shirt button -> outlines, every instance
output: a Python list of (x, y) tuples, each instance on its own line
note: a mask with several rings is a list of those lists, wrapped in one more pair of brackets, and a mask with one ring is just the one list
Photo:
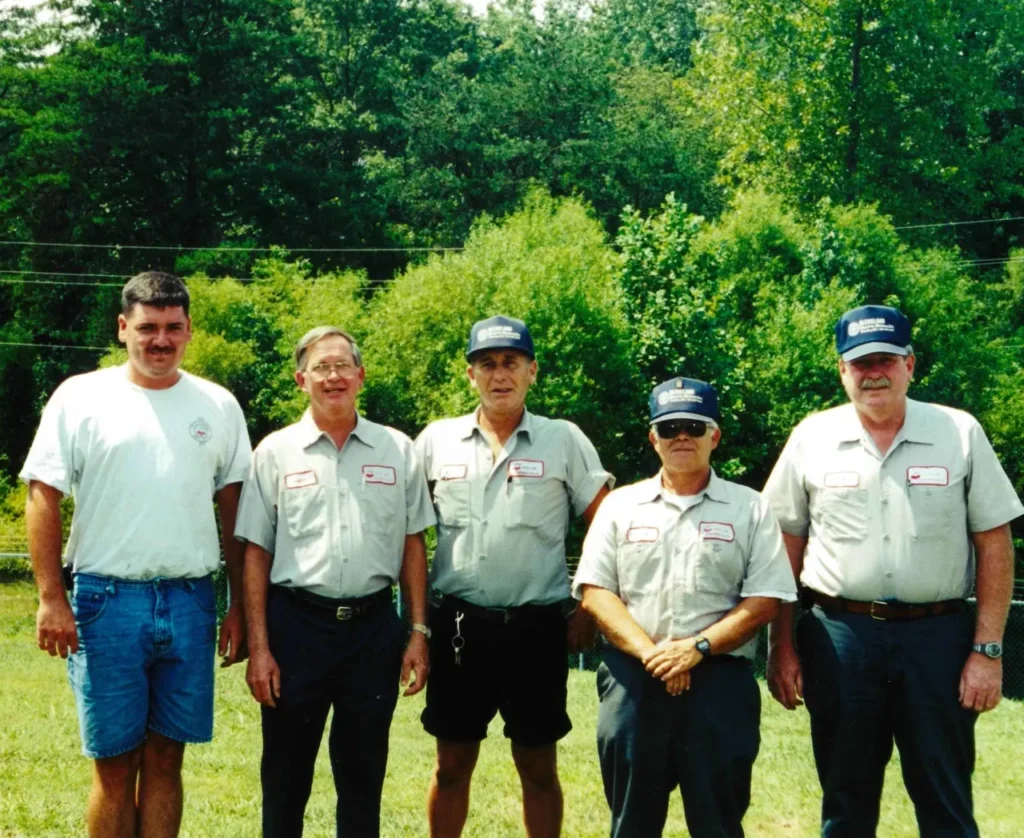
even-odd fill
[(487, 556), (481, 556), (480, 558), (479, 556), (479, 561), (482, 562), (486, 561)]
[(891, 572), (886, 572), (885, 575), (886, 578), (891, 578), (893, 577), (893, 573)]
[(882, 505), (888, 505), (889, 501), (887, 497), (883, 497), (881, 501)]
[(344, 558), (343, 561), (343, 563), (348, 563), (349, 561), (349, 559), (348, 558)]
[(348, 528), (348, 524), (345, 522), (341, 522), (339, 527), (343, 530)]
[(890, 541), (890, 537), (888, 534), (884, 534), (886, 535), (883, 535), (883, 540), (887, 542)]

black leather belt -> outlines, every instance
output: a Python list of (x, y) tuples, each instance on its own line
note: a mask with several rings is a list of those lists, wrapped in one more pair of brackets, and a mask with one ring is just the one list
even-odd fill
[[(561, 613), (561, 604), (557, 603), (546, 605), (526, 605), (510, 607), (490, 607), (480, 606), (450, 595), (440, 595), (432, 591), (432, 598), (436, 606), (449, 610), (457, 610), (476, 618), (495, 623), (506, 624), (516, 619), (553, 613)], [(436, 602), (440, 597), (440, 603)]]
[(305, 589), (274, 585), (270, 587), (273, 593), (285, 596), (297, 607), (321, 615), (331, 612), (338, 621), (361, 620), (393, 603), (391, 587), (386, 587), (373, 594), (364, 597), (336, 599), (316, 594)]
[(859, 601), (830, 596), (809, 588), (804, 588), (804, 596), (810, 602), (826, 609), (870, 616), (874, 619), (884, 621), (904, 621), (960, 613), (965, 610), (965, 602), (961, 598), (928, 603), (910, 603), (883, 600), (869, 601)]

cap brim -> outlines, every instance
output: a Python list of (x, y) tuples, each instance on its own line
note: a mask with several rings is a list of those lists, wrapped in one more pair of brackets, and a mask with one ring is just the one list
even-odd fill
[(651, 425), (657, 424), (661, 422), (682, 419), (688, 419), (700, 421), (707, 423), (713, 427), (718, 427), (717, 422), (709, 417), (699, 414), (687, 412), (673, 412), (658, 416), (650, 421)]
[(903, 356), (910, 354), (910, 347), (884, 342), (869, 342), (853, 348), (842, 354), (841, 357), (844, 361), (852, 361), (870, 354), (881, 353)]
[(505, 345), (498, 345), (478, 346), (471, 351), (466, 353), (466, 357), (467, 361), (472, 362), (473, 357), (487, 351), (492, 350), (504, 349), (518, 352), (528, 357), (531, 361), (535, 359), (535, 355), (527, 350), (519, 346)]

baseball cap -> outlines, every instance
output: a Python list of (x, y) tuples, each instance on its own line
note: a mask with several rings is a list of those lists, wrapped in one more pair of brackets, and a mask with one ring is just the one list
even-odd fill
[(499, 315), (475, 323), (470, 332), (466, 356), (469, 361), (474, 353), (490, 349), (509, 348), (525, 352), (532, 360), (535, 356), (532, 338), (524, 321)]
[(677, 419), (693, 419), (711, 423), (717, 426), (719, 418), (718, 400), (716, 390), (709, 384), (699, 380), (677, 377), (657, 385), (650, 394), (650, 424)]
[(866, 305), (848, 311), (842, 315), (835, 328), (836, 348), (843, 361), (852, 361), (872, 353), (885, 353), (906, 356), (912, 351), (910, 344), (910, 322), (899, 310), (888, 306)]

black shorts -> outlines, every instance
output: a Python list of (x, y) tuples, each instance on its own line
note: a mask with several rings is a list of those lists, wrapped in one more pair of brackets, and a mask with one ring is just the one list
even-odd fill
[(554, 744), (573, 728), (566, 711), (568, 662), (565, 619), (559, 606), (517, 608), (507, 623), (465, 611), (458, 630), (465, 641), (457, 666), (451, 639), (455, 636), (457, 607), (449, 597), (441, 607), (431, 607), (430, 675), (427, 686), (426, 706), (420, 718), (426, 731), (437, 738), (458, 742), (477, 742), (486, 738), (488, 724), (499, 711), (505, 724), (504, 735), (522, 747), (536, 747)]

